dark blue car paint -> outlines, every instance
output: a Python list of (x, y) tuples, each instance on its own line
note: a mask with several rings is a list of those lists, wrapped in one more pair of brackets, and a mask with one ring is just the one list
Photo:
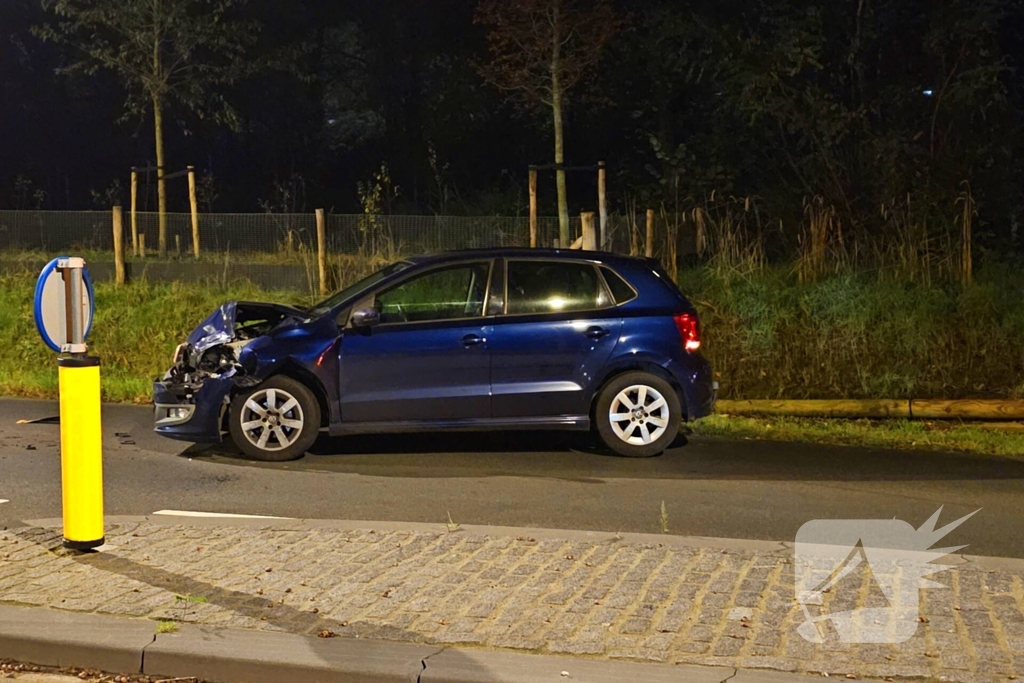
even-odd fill
[(460, 321), (382, 325), (365, 332), (346, 333), (341, 342), (340, 379), (341, 414), (343, 423), (408, 421), (412, 420), (485, 419), (490, 417), (490, 326), (484, 324), (486, 317)]
[(491, 373), (492, 411), (495, 418), (539, 417), (557, 415), (589, 416), (590, 388), (613, 353), (619, 340), (622, 320), (617, 309), (611, 309), (611, 315), (600, 316), (596, 313), (585, 313), (581, 317), (565, 314), (552, 319), (547, 316), (515, 316), (496, 321), (491, 339)]
[[(595, 252), (503, 249), (451, 253), (410, 259), (413, 266), (379, 283), (370, 292), (381, 290), (437, 266), (467, 261), (545, 258), (590, 261), (611, 267), (637, 291), (637, 297), (619, 306), (590, 312), (518, 316), (490, 315), (457, 321), (382, 325), (369, 329), (340, 329), (352, 307), (368, 297), (364, 291), (314, 320), (303, 320), (295, 309), (278, 307), (293, 314), (266, 335), (248, 342), (237, 359), (245, 371), (244, 377), (208, 378), (188, 391), (174, 383), (159, 381), (154, 384), (154, 403), (167, 405), (195, 403), (194, 417), (186, 423), (157, 427), (158, 434), (195, 443), (221, 440), (225, 405), (236, 392), (276, 374), (288, 374), (309, 385), (323, 405), (325, 426), (332, 433), (472, 428), (589, 428), (591, 407), (598, 391), (610, 377), (636, 368), (658, 373), (678, 388), (687, 420), (710, 414), (714, 399), (710, 365), (700, 354), (685, 351), (672, 316), (696, 311), (653, 261)], [(232, 332), (238, 305), (232, 301), (211, 314), (188, 339), (191, 344), (222, 343)]]

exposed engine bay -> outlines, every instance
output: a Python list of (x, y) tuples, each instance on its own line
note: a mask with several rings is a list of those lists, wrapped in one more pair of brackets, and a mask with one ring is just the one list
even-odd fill
[(241, 361), (242, 351), (251, 341), (267, 334), (286, 321), (304, 318), (304, 311), (286, 305), (245, 302), (229, 302), (218, 309), (190, 335), (188, 341), (178, 346), (175, 352), (172, 366), (162, 378), (164, 382), (173, 385), (188, 396), (208, 379), (235, 379), (235, 383), (245, 386), (255, 385), (260, 381), (250, 375)]

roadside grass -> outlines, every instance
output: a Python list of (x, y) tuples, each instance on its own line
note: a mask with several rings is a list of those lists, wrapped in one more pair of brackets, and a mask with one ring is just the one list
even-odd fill
[(179, 626), (176, 622), (168, 620), (162, 620), (157, 623), (155, 631), (158, 634), (167, 634), (176, 632), (179, 628)]
[(693, 422), (692, 429), (697, 435), (729, 438), (820, 443), (882, 448), (942, 451), (956, 451), (981, 454), (1024, 457), (1024, 432), (993, 429), (965, 423), (900, 420), (862, 420), (780, 417), (764, 418), (715, 415)]
[[(297, 304), (309, 303), (308, 298), (296, 292), (267, 292), (247, 282), (192, 284), (137, 281), (121, 288), (103, 281), (96, 284), (96, 316), (89, 341), (90, 353), (101, 357), (102, 397), (107, 401), (145, 404), (151, 401), (152, 381), (168, 369), (174, 350), (201, 321), (228, 300), (261, 300)], [(32, 398), (57, 398), (56, 354), (43, 345), (35, 326), (32, 310), (34, 277), (0, 276), (0, 394)]]
[(707, 266), (680, 271), (680, 286), (700, 312), (704, 340), (703, 351), (712, 363), (724, 399), (959, 398), (1024, 398), (1024, 298), (1019, 266), (989, 262), (978, 268), (974, 284), (967, 286), (894, 280), (883, 272), (843, 273), (812, 282), (800, 282), (790, 265), (768, 266), (748, 271)]

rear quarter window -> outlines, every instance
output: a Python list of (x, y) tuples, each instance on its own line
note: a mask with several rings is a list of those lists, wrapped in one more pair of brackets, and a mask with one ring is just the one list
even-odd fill
[(601, 272), (610, 291), (614, 301), (618, 306), (631, 300), (637, 296), (636, 292), (633, 287), (614, 271), (606, 267), (601, 267)]

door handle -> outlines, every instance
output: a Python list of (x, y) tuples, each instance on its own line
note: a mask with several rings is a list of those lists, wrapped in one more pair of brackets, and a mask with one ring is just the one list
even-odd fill
[(585, 333), (587, 337), (593, 340), (598, 340), (604, 337), (609, 334), (608, 330), (598, 326), (592, 326), (587, 329)]
[(463, 345), (467, 347), (476, 346), (486, 343), (486, 339), (474, 334), (470, 334), (463, 337), (462, 340)]

